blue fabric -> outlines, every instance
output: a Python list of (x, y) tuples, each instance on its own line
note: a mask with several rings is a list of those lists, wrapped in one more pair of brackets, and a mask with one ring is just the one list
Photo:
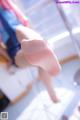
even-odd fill
[(20, 23), (14, 13), (7, 10), (1, 9), (0, 10), (0, 20), (2, 23), (8, 35), (13, 39), (14, 43), (17, 41), (17, 40), (15, 32), (16, 26), (20, 24)]
[[(4, 27), (1, 22), (0, 20), (0, 38), (3, 40), (4, 44), (6, 43), (9, 38), (9, 36), (7, 32), (6, 32)], [(0, 8), (0, 12), (2, 12), (2, 8)]]
[(15, 30), (17, 25), (21, 24), (20, 23), (20, 22), (17, 18), (15, 14), (12, 12), (7, 10), (3, 10), (2, 14), (4, 18), (9, 26), (7, 27), (10, 27)]
[(16, 36), (15, 32), (17, 25), (20, 25), (21, 24), (14, 13), (7, 10), (5, 10), (1, 8), (0, 9), (0, 20), (2, 24), (4, 29), (3, 28), (4, 32), (5, 34), (6, 32), (6, 37), (4, 38), (5, 37), (1, 37), (3, 38), (3, 42), (6, 44), (8, 52), (11, 58), (12, 57), (13, 58), (16, 54), (18, 49), (19, 50), (21, 48), (20, 44), (17, 39)]
[(7, 48), (8, 48), (7, 51), (8, 54), (12, 60), (13, 64), (15, 64), (15, 56), (16, 54), (21, 48), (20, 44), (17, 44), (16, 47), (15, 47), (11, 49), (10, 48), (11, 45), (13, 45), (13, 41), (10, 39), (9, 39), (6, 44)]

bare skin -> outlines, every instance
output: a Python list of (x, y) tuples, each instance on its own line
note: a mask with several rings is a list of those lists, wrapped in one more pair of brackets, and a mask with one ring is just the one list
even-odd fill
[[(45, 71), (47, 70), (43, 68), (45, 67), (41, 68), (40, 66), (29, 63), (29, 61), (27, 59), (27, 54), (24, 54), (28, 52), (26, 49), (27, 43), (28, 45), (27, 41), (34, 40), (36, 35), (36, 39), (40, 39), (39, 38), (42, 40), (44, 39), (39, 35), (36, 33), (32, 32), (32, 31), (31, 29), (32, 34), (31, 35), (33, 36), (30, 36), (29, 30), (27, 33), (27, 36), (25, 31), (24, 33), (24, 28), (22, 29), (21, 30), (19, 26), (18, 29), (16, 31), (16, 35), (20, 43), (21, 43), (22, 49), (18, 51), (15, 57), (15, 62), (18, 67), (22, 68), (34, 66), (38, 67), (38, 74), (37, 79), (36, 77), (34, 81), (33, 79), (33, 82), (29, 84), (30, 85), (26, 88), (28, 88), (28, 92), (31, 90), (33, 83), (34, 85), (37, 80), (41, 80), (44, 84), (46, 87), (50, 97), (52, 101), (56, 103), (60, 101), (59, 100), (55, 92), (54, 88), (52, 84), (52, 74), (51, 74), (47, 71)], [(60, 71), (60, 66), (56, 58), (55, 57), (54, 55), (54, 62), (55, 66), (54, 67), (53, 75), (55, 78), (55, 75), (58, 75)], [(0, 51), (2, 51), (1, 54), (8, 59), (8, 60), (10, 64), (11, 60), (9, 56), (7, 55), (6, 50), (3, 50), (0, 46)], [(44, 67), (44, 62), (43, 65)]]
[[(35, 85), (36, 81), (41, 80), (46, 87), (47, 90), (49, 94), (52, 101), (56, 103), (60, 101), (59, 100), (57, 96), (53, 86), (52, 83), (52, 76), (47, 72), (43, 69), (39, 67), (38, 68), (38, 74), (37, 79), (36, 77), (34, 81), (33, 79), (33, 82), (29, 84), (29, 89), (31, 89), (34, 83)], [(16, 63), (19, 67), (23, 68), (26, 67), (30, 67), (34, 66), (30, 64), (26, 61), (25, 57), (23, 57), (21, 56), (25, 56), (20, 53), (19, 53), (17, 57), (16, 55)], [(23, 58), (25, 59), (23, 61), (22, 57)]]
[[(30, 64), (27, 59), (27, 54), (24, 53), (26, 52), (27, 53), (26, 47), (28, 43), (27, 42), (27, 41), (32, 40), (34, 40), (36, 35), (36, 39), (39, 39), (39, 37), (42, 41), (44, 39), (39, 35), (38, 34), (33, 32), (31, 35), (28, 30), (27, 35), (25, 31), (26, 30), (27, 32), (27, 30), (19, 26), (17, 30), (16, 31), (16, 35), (20, 43), (21, 43), (22, 49), (21, 53), (19, 53), (15, 60), (16, 60), (16, 65), (18, 63), (18, 66), (21, 66), (21, 65), (20, 61), (21, 63), (20, 59), (21, 60), (22, 53), (24, 57), (24, 60), (25, 66), (28, 66), (26, 67), (30, 66), (34, 66), (33, 64)], [(42, 80), (42, 81), (46, 87), (50, 97), (52, 101), (56, 103), (60, 101), (59, 100), (56, 94), (53, 86), (52, 85), (52, 75), (48, 73), (49, 72), (37, 65), (35, 65), (37, 68), (38, 66), (38, 75), (36, 79), (37, 80)], [(60, 70), (61, 69), (59, 64), (55, 56), (54, 57), (54, 65), (55, 63), (53, 74), (54, 77), (59, 74)], [(24, 38), (25, 40), (25, 47), (23, 44)], [(24, 67), (23, 63), (22, 61), (22, 67)], [(26, 50), (23, 50), (24, 49)], [(19, 64), (20, 63), (20, 65)]]
[[(54, 88), (52, 84), (52, 76), (47, 72), (43, 69), (39, 67), (38, 68), (38, 74), (37, 79), (36, 77), (34, 81), (33, 79), (33, 82), (29, 84), (29, 89), (31, 89), (33, 84), (37, 83), (36, 82), (36, 81), (41, 80), (46, 87), (52, 101), (56, 103), (60, 101), (59, 100), (56, 95)], [(16, 64), (20, 67), (22, 68), (27, 67), (31, 67), (32, 65), (27, 62), (26, 59), (22, 59), (26, 57), (22, 57), (22, 54), (21, 53), (17, 55), (16, 58)], [(23, 56), (24, 56), (24, 55), (23, 54)], [(23, 61), (24, 61), (24, 62), (23, 63)]]
[(27, 60), (26, 60), (24, 55), (22, 51), (23, 50), (19, 50), (15, 57), (15, 61), (17, 66), (20, 66), (18, 67), (23, 68), (30, 67), (30, 65)]
[[(22, 26), (25, 25), (23, 21), (25, 21), (26, 23), (26, 21), (23, 14), (22, 15), (20, 11), (19, 13), (19, 11), (16, 7), (16, 6), (12, 4), (10, 0), (7, 0), (6, 3), (7, 4), (8, 2), (8, 6), (6, 7), (9, 7), (13, 9), (15, 14), (17, 15), (15, 16), (18, 16), (18, 20), (20, 17), (20, 22), (24, 25), (17, 26), (15, 31), (16, 33), (17, 38), (21, 45), (21, 50), (16, 54), (15, 59), (16, 65), (18, 65), (18, 66), (23, 68), (26, 67), (35, 65), (39, 70), (39, 74), (32, 84), (36, 82), (35, 81), (39, 79), (42, 80), (45, 85), (47, 89), (51, 99), (52, 99), (53, 102), (57, 103), (58, 101), (58, 99), (54, 90), (54, 88), (51, 83), (52, 76), (55, 76), (59, 74), (60, 70), (61, 69), (57, 59), (55, 55), (52, 51), (51, 52), (47, 45), (43, 40), (42, 36), (41, 36), (37, 33), (31, 29), (26, 26), (27, 27)], [(35, 55), (33, 55), (34, 50), (35, 52), (39, 50), (42, 50), (42, 52), (37, 54)], [(5, 2), (2, 0), (2, 1), (5, 6)], [(43, 51), (44, 51), (46, 52), (43, 53)], [(19, 14), (16, 14), (17, 12)], [(45, 48), (44, 49), (44, 50), (41, 49)], [(10, 56), (5, 56), (8, 57)]]
[(52, 101), (56, 103), (60, 101), (58, 97), (57, 96), (52, 83), (52, 76), (41, 68), (39, 68), (39, 80), (43, 80), (42, 81), (46, 87)]

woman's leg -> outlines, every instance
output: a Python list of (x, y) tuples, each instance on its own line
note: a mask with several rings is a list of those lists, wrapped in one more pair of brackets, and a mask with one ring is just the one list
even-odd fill
[(26, 68), (31, 66), (26, 59), (22, 51), (23, 50), (19, 50), (16, 55), (15, 58), (15, 62), (18, 67), (22, 68)]
[(35, 79), (39, 79), (42, 80), (46, 87), (51, 98), (54, 103), (55, 101), (55, 103), (59, 101), (57, 97), (51, 82), (52, 77), (51, 76), (51, 75), (55, 76), (56, 74), (57, 76), (60, 71), (60, 66), (58, 61), (55, 55), (54, 53), (53, 55), (53, 53), (48, 46), (46, 46), (45, 42), (41, 40), (40, 41), (38, 35), (35, 34), (33, 37), (31, 36), (33, 38), (35, 38), (35, 35), (37, 36), (37, 41), (36, 39), (29, 40), (31, 39), (28, 38), (28, 34), (30, 34), (30, 32), (29, 30), (26, 34), (26, 28), (25, 30), (23, 26), (21, 30), (20, 27), (18, 30), (17, 28), (16, 35), (17, 37), (20, 43), (21, 43), (22, 51), (26, 59), (27, 62), (27, 59), (30, 63), (31, 64), (37, 66), (35, 67), (39, 67), (39, 76)]
[(26, 39), (27, 41), (32, 40), (36, 40), (34, 39), (39, 40), (43, 40), (43, 37), (41, 35), (34, 31), (30, 28), (20, 25), (18, 25), (16, 29), (16, 35), (20, 43), (21, 43), (23, 39)]
[(60, 101), (59, 100), (54, 89), (54, 87), (52, 83), (52, 76), (47, 72), (41, 68), (39, 68), (39, 76), (37, 78), (43, 82), (47, 89), (49, 95), (52, 101), (56, 103)]
[(42, 68), (48, 72), (52, 75), (56, 75), (56, 73), (59, 73), (61, 68), (57, 59), (57, 58), (53, 52), (49, 47), (47, 44), (39, 34), (28, 28), (21, 26), (19, 26), (16, 30), (16, 35), (18, 39), (21, 44), (22, 50), (26, 58), (26, 59), (30, 64), (35, 65)]
[[(36, 81), (41, 80), (44, 84), (46, 87), (50, 97), (51, 98), (53, 102), (57, 103), (59, 100), (56, 95), (55, 90), (54, 92), (54, 88), (52, 84), (52, 77), (53, 76), (49, 75), (49, 73), (42, 69), (43, 68), (38, 67), (38, 73), (39, 73), (37, 77), (27, 86), (28, 91), (30, 91), (34, 83), (35, 85)], [(16, 65), (17, 65), (21, 68), (31, 67), (32, 65), (27, 62), (21, 50), (17, 53), (17, 54), (15, 58)]]
[[(16, 65), (20, 68), (28, 68), (32, 66), (32, 65), (29, 64), (25, 58), (25, 56), (23, 54), (22, 50), (19, 50), (15, 57), (15, 61)], [(26, 87), (27, 91), (27, 94), (31, 91), (32, 87), (36, 82), (38, 79), (36, 78), (30, 82)]]

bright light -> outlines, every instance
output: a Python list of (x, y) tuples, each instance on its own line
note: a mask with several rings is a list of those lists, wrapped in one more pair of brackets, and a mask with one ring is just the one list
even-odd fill
[(73, 34), (80, 33), (80, 27), (75, 27), (77, 28), (72, 29), (72, 32)]
[(48, 40), (48, 43), (52, 44), (53, 43), (60, 40), (65, 38), (69, 36), (69, 32), (67, 31), (65, 32), (64, 32), (54, 37), (52, 37), (52, 38)]

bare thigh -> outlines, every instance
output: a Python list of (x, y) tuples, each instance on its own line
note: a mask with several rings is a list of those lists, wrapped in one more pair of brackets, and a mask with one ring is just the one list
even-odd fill
[(15, 62), (18, 67), (23, 68), (29, 67), (33, 65), (30, 64), (29, 63), (26, 59), (23, 53), (22, 54), (22, 50), (19, 50), (16, 55), (15, 58)]
[(43, 40), (42, 36), (41, 38), (41, 35), (29, 28), (21, 25), (19, 25), (16, 29), (16, 34), (17, 38), (20, 43), (25, 39), (28, 40), (33, 40), (35, 39), (38, 40), (36, 39)]

